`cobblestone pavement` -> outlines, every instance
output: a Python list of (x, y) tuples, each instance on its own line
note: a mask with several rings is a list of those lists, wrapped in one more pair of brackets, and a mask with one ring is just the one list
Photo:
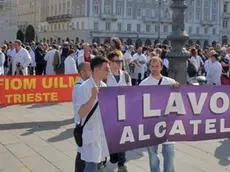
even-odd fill
[[(0, 107), (0, 172), (74, 172), (74, 162), (76, 154), (76, 147), (73, 137), (72, 139), (73, 118), (72, 103), (63, 103), (61, 104), (52, 104), (20, 105), (16, 106)], [(226, 172), (230, 171), (230, 161), (227, 160), (230, 155), (230, 140), (213, 140), (215, 141), (195, 142), (191, 143), (185, 142), (176, 144), (176, 172)], [(145, 148), (136, 150), (130, 151), (127, 154), (128, 161), (127, 165), (130, 172), (149, 172), (148, 156)], [(116, 165), (109, 164), (105, 172), (111, 172), (116, 171)]]

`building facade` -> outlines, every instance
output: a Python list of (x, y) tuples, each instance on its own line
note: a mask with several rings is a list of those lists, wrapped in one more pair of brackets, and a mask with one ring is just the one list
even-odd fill
[(39, 27), (40, 15), (40, 9), (41, 11), (40, 4), (40, 0), (18, 0), (18, 6), (17, 10), (18, 20), (18, 33), (16, 34), (24, 34), (20, 36), (23, 37), (24, 37), (24, 42), (29, 42), (32, 40), (37, 40), (37, 33), (39, 32), (38, 25)]
[[(131, 44), (139, 43), (148, 44), (161, 42), (168, 43), (167, 38), (171, 31), (172, 13), (170, 6), (173, 0), (42, 0), (41, 13), (41, 19), (39, 23), (39, 27), (38, 40), (51, 42), (55, 40), (60, 43), (66, 40), (72, 40), (78, 42), (82, 41), (104, 43), (114, 36), (118, 37), (123, 41), (125, 41)], [(210, 43), (210, 45), (220, 41), (220, 12), (221, 2), (216, 0), (186, 0), (188, 7), (186, 14), (186, 21), (185, 28), (191, 37), (189, 44), (199, 43), (203, 47)]]
[(222, 17), (222, 21), (221, 25), (222, 29), (221, 32), (222, 44), (228, 44), (230, 40), (229, 41), (230, 37), (230, 0), (223, 0), (224, 2), (222, 4), (222, 14), (221, 12)]
[(2, 43), (6, 40), (14, 40), (16, 37), (16, 35), (11, 33), (16, 33), (17, 31), (17, 16), (16, 9), (17, 5), (15, 0), (1, 0), (0, 3), (0, 43)]

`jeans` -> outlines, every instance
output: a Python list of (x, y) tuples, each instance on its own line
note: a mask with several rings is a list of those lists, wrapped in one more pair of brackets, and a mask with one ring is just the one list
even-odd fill
[[(173, 172), (175, 171), (174, 166), (175, 148), (175, 144), (171, 143), (173, 144), (163, 144), (162, 147), (162, 152), (164, 160), (164, 165), (163, 163), (164, 168), (163, 172)], [(153, 172), (160, 172), (160, 160), (158, 154), (158, 145), (153, 146), (149, 147), (148, 148), (149, 159), (150, 165), (150, 171)]]
[(120, 153), (118, 153), (118, 167), (121, 167), (125, 165), (126, 159), (126, 153), (124, 152)]
[(89, 162), (85, 162), (85, 167), (84, 172), (98, 172), (98, 171), (101, 167), (103, 164), (104, 163), (97, 163)]

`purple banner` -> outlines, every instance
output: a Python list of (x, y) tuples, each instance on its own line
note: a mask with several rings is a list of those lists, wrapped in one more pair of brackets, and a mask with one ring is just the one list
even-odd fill
[(99, 103), (103, 121), (105, 132), (110, 153), (115, 153), (158, 144), (168, 141), (194, 141), (225, 138), (230, 138), (230, 86), (182, 86), (178, 89), (167, 86), (136, 86), (134, 87), (122, 87), (100, 88)]

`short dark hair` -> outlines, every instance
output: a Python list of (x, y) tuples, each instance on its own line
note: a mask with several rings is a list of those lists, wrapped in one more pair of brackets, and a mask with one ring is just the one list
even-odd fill
[(119, 57), (119, 55), (115, 52), (111, 52), (107, 55), (107, 59), (110, 61), (111, 61), (115, 58), (113, 57), (117, 57), (115, 56)]
[(102, 63), (108, 63), (108, 59), (104, 58), (106, 57), (100, 56), (96, 56), (95, 58), (91, 59), (90, 66), (92, 71), (94, 71), (95, 68), (100, 67), (104, 64)]

